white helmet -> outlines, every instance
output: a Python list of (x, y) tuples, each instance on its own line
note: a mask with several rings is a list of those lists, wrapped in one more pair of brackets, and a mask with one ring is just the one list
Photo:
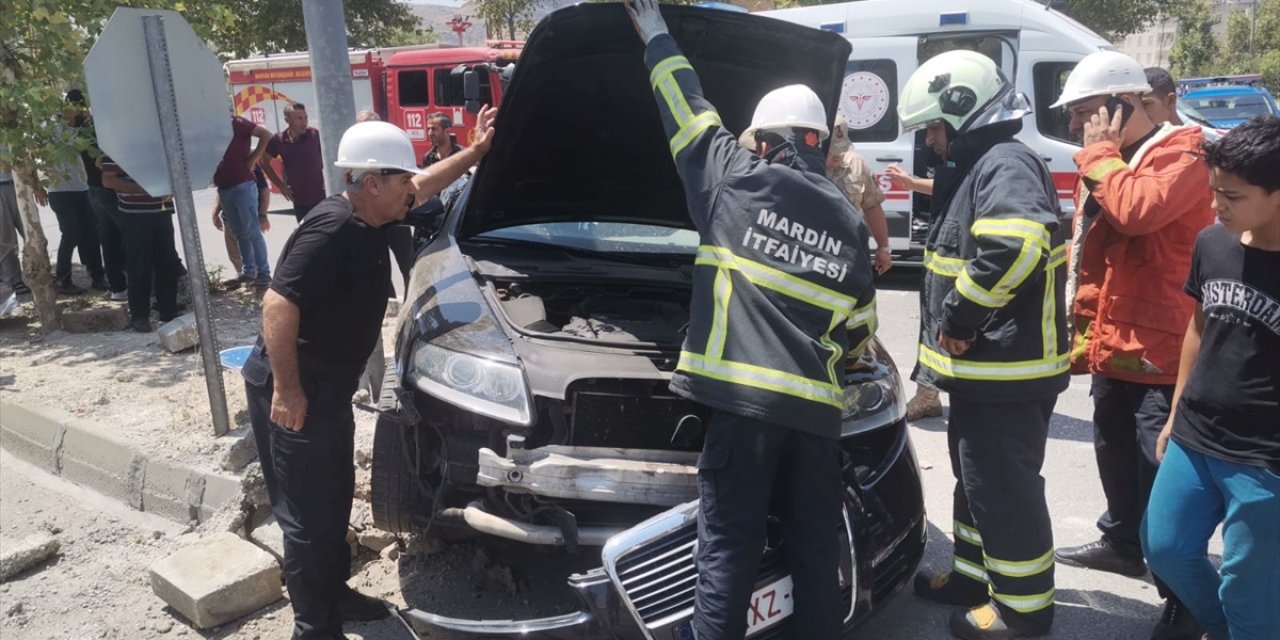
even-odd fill
[(403, 130), (393, 124), (382, 121), (367, 121), (354, 124), (344, 132), (339, 144), (335, 166), (355, 171), (384, 169), (399, 170), (414, 173), (426, 173), (417, 167), (415, 155), (411, 140)]
[(1108, 96), (1129, 93), (1144, 94), (1152, 91), (1147, 79), (1143, 66), (1135, 59), (1118, 51), (1107, 50), (1092, 53), (1081, 60), (1067, 78), (1060, 99), (1049, 107), (1056, 108), (1081, 100), (1104, 95)]
[(750, 125), (740, 138), (740, 142), (748, 148), (755, 149), (754, 135), (758, 131), (784, 131), (794, 128), (812, 129), (818, 131), (822, 140), (829, 135), (825, 108), (816, 93), (806, 85), (794, 84), (775, 89), (764, 96), (757, 105)]

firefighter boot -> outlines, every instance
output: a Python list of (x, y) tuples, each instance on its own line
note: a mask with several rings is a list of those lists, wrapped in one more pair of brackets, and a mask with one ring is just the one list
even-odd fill
[(906, 412), (906, 420), (913, 421), (928, 417), (937, 417), (942, 415), (942, 407), (938, 390), (920, 386), (915, 396), (907, 403)]
[(963, 575), (955, 575), (946, 571), (933, 574), (921, 572), (914, 577), (913, 588), (917, 596), (932, 602), (952, 606), (974, 607), (987, 602), (989, 597), (988, 586)]
[(950, 631), (953, 636), (965, 640), (1001, 640), (1042, 637), (1050, 632), (1052, 616), (1036, 616), (1039, 620), (1026, 619), (1022, 616), (1005, 615), (994, 602), (989, 602), (973, 609), (954, 611), (950, 619)]

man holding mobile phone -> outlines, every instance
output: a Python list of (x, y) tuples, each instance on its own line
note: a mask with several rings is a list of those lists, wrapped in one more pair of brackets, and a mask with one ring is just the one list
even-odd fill
[[(1199, 153), (1204, 137), (1199, 127), (1154, 123), (1142, 107), (1142, 97), (1152, 91), (1142, 65), (1117, 51), (1098, 51), (1083, 59), (1067, 79), (1060, 99), (1051, 108), (1067, 106), (1072, 134), (1084, 143), (1074, 157), (1080, 173), (1066, 296), (1073, 301), (1073, 374), (1092, 374), (1091, 395), (1094, 402), (1095, 452), (1108, 510), (1098, 519), (1101, 540), (1056, 550), (1059, 563), (1138, 577), (1147, 572), (1138, 535), (1156, 471), (1156, 441), (1169, 416), (1184, 334), (1195, 302), (1180, 292), (1190, 267), (1192, 248), (1198, 232), (1214, 222), (1208, 167)], [(1154, 583), (1167, 605), (1150, 638), (1199, 640), (1203, 631), (1157, 575)]]

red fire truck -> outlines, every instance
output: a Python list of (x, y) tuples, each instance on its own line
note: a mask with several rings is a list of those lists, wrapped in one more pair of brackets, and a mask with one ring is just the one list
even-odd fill
[[(452, 130), (461, 145), (467, 145), (475, 122), (475, 110), (482, 104), (498, 105), (502, 99), (504, 84), (520, 52), (522, 43), (510, 41), (490, 41), (486, 47), (455, 47), (432, 45), (378, 49), (352, 50), (349, 55), (356, 110), (373, 109), (384, 119), (401, 127), (411, 136), (419, 159), (431, 148), (426, 136), (426, 116), (438, 112), (448, 114), (453, 124)], [(284, 128), (283, 107), (298, 101), (312, 108), (316, 102), (308, 54), (302, 52), (281, 54), (230, 61), (225, 66), (236, 113), (277, 132)]]

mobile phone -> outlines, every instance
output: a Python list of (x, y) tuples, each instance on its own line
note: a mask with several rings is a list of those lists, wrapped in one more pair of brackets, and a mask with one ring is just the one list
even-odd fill
[(1122, 111), (1121, 122), (1121, 127), (1126, 126), (1129, 119), (1134, 111), (1134, 106), (1118, 97), (1113, 95), (1106, 103), (1109, 117), (1113, 118), (1117, 110)]

